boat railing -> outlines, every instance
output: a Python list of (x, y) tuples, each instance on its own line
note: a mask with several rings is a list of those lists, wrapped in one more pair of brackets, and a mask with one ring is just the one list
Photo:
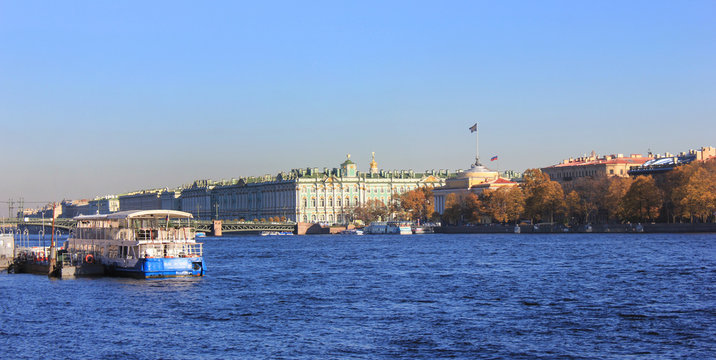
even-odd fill
[(58, 264), (61, 264), (63, 266), (78, 266), (84, 263), (94, 263), (98, 261), (98, 252), (90, 251), (75, 251), (71, 252), (65, 252), (58, 255)]
[(17, 247), (16, 250), (16, 254), (15, 259), (21, 262), (45, 262), (49, 261), (50, 251), (50, 247)]
[(193, 240), (195, 235), (194, 228), (167, 228), (163, 229), (149, 228), (130, 229), (126, 228), (78, 228), (74, 230), (73, 235), (78, 239), (106, 239), (130, 241), (166, 241), (189, 240)]
[(146, 258), (150, 258), (157, 257), (161, 258), (166, 257), (201, 257), (203, 253), (203, 243), (186, 243), (164, 244), (145, 243), (140, 245), (140, 253)]

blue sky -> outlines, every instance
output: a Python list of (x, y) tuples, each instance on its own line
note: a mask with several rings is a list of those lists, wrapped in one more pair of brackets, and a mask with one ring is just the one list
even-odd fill
[(300, 167), (336, 167), (348, 152), (364, 171), (373, 150), (382, 169), (463, 169), (473, 161), (475, 143), (467, 127), (479, 122), (481, 158), (499, 155), (499, 170), (547, 166), (583, 153), (616, 153), (677, 152), (716, 143), (716, 1), (355, 1), (184, 2), (180, 1), (0, 1), (0, 118), (6, 171), (0, 180), (0, 199), (23, 197), (30, 202), (94, 196), (154, 187), (175, 186), (197, 179), (216, 179), (268, 174)]

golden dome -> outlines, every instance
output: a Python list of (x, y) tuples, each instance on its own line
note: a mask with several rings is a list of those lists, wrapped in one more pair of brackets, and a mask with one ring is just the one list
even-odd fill
[(375, 160), (375, 152), (372, 152), (372, 159), (370, 163), (369, 164), (371, 170), (376, 170), (378, 169), (378, 165), (376, 161)]

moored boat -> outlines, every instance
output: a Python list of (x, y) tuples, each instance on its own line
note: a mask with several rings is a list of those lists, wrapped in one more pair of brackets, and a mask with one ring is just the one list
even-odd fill
[(391, 234), (408, 235), (412, 235), (413, 233), (411, 225), (409, 222), (397, 221), (392, 221), (388, 222), (374, 222), (365, 228), (365, 234)]
[(66, 254), (72, 259), (83, 259), (85, 263), (101, 264), (107, 275), (141, 278), (151, 278), (193, 276), (203, 276), (206, 270), (203, 255), (202, 243), (195, 242), (195, 230), (192, 224), (192, 214), (173, 210), (130, 210), (110, 214), (82, 216), (74, 217), (78, 224), (67, 241)]
[(364, 231), (360, 229), (348, 229), (340, 232), (341, 235), (363, 235), (364, 233)]
[(262, 236), (287, 236), (294, 235), (293, 232), (283, 231), (263, 231), (259, 234)]

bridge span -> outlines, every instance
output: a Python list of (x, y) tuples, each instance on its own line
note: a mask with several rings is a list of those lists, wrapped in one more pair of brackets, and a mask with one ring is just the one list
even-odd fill
[[(296, 223), (292, 222), (259, 222), (247, 221), (225, 220), (197, 220), (195, 223), (196, 230), (203, 232), (210, 233), (216, 236), (220, 236), (224, 233), (256, 233), (264, 231), (289, 232), (296, 232)], [(27, 219), (6, 218), (0, 220), (0, 228), (13, 228), (44, 227), (48, 229), (52, 227), (52, 219), (31, 218)], [(75, 219), (61, 218), (55, 219), (55, 228), (60, 230), (69, 231), (77, 225)]]

